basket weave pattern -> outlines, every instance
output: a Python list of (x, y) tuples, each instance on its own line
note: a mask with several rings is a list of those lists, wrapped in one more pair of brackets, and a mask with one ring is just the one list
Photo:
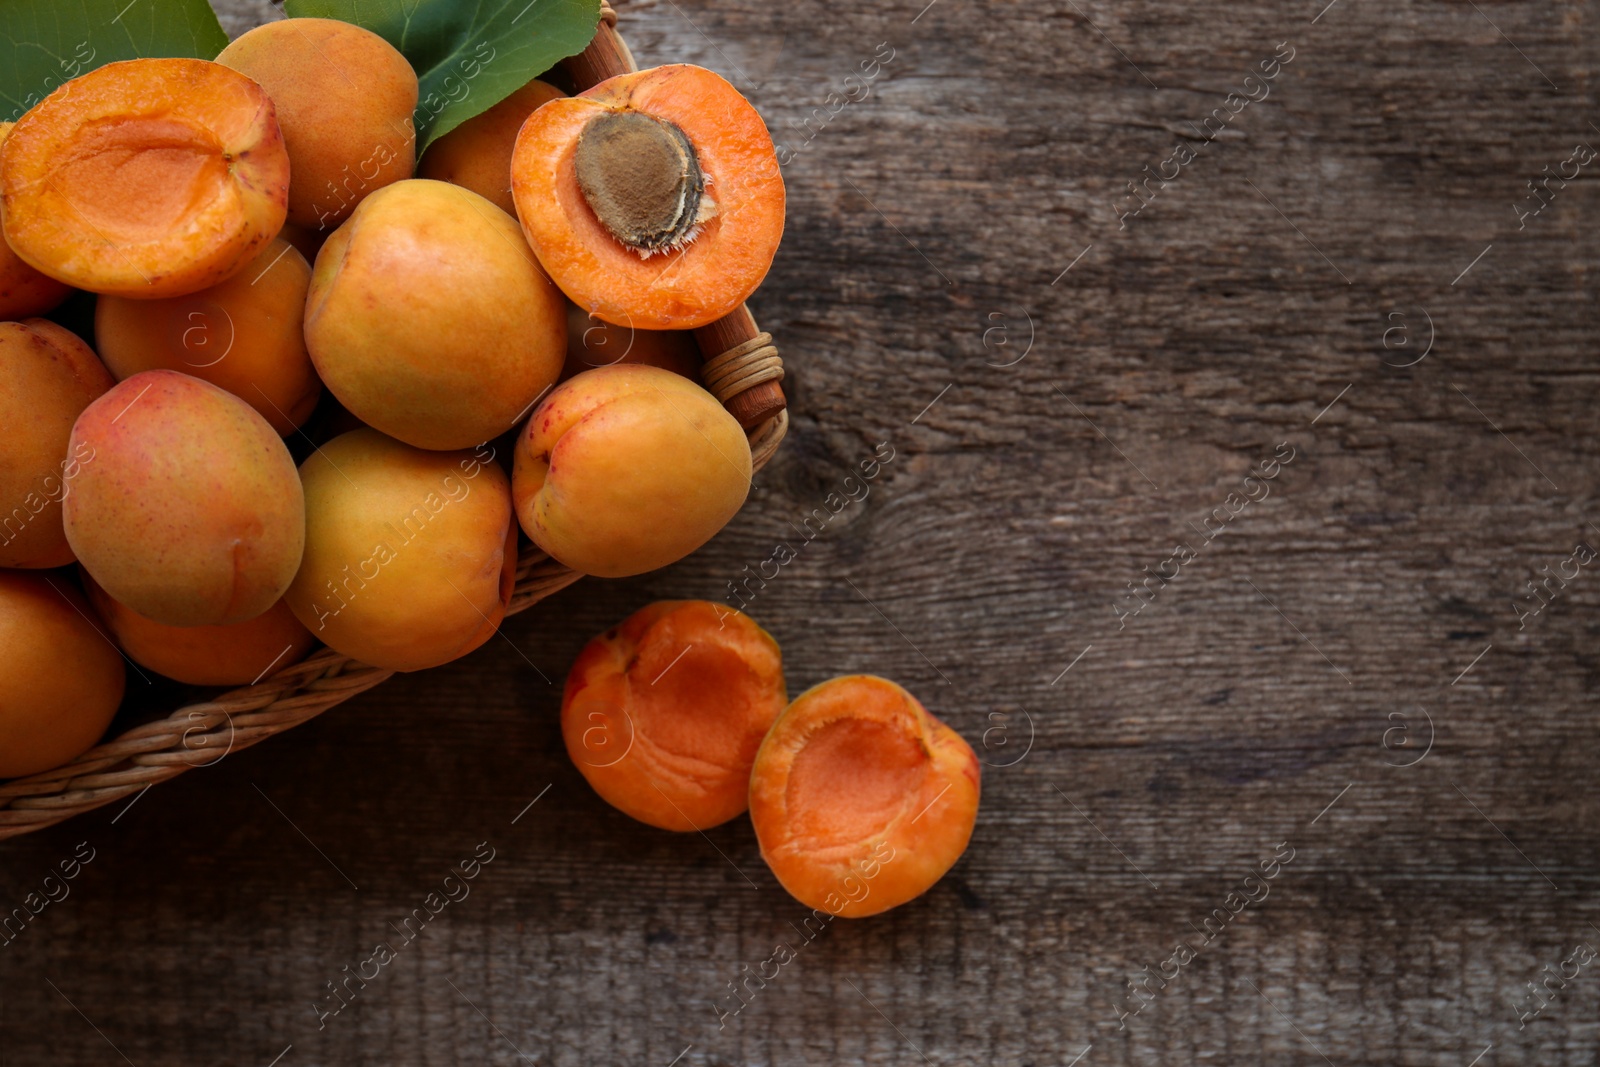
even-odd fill
[[(212, 766), (227, 756), (299, 725), (388, 679), (394, 671), (373, 667), (324, 648), (252, 685), (228, 691), (210, 700), (181, 707), (165, 717), (133, 727), (56, 770), (0, 784), (0, 840), (37, 830), (137, 793), (192, 769)], [(707, 360), (702, 373), (703, 384), (725, 405), (748, 389), (783, 378), (782, 364), (768, 334), (763, 333)], [(522, 541), (515, 587), (506, 615), (524, 611), (583, 577)], [(773, 457), (788, 428), (788, 412), (782, 411), (750, 432), (753, 470), (759, 470)], [(617, 13), (603, 2), (601, 34), (611, 35)], [(612, 35), (627, 68), (634, 66), (624, 44)]]

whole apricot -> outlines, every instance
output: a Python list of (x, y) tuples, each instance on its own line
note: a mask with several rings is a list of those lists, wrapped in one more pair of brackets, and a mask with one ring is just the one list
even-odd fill
[(618, 364), (644, 364), (664, 368), (698, 383), (702, 359), (692, 333), (686, 331), (648, 330), (610, 324), (568, 303), (567, 353), (562, 375), (562, 381), (590, 369)]
[(737, 513), (749, 492), (752, 464), (748, 440), (735, 419), (702, 387), (674, 373), (652, 366), (620, 365), (586, 371), (557, 387), (537, 408), (518, 438), (514, 454), (513, 493), (521, 526), (541, 549), (575, 571), (602, 577), (622, 577), (666, 566), (705, 544)]
[(577, 96), (549, 101), (528, 117), (517, 138), (510, 172), (518, 216), (529, 242), (552, 279), (572, 301), (608, 322), (650, 329), (689, 329), (707, 325), (734, 310), (760, 285), (773, 260), (784, 228), (785, 190), (772, 140), (759, 114), (729, 82), (703, 67), (678, 64), (618, 75)]
[[(71, 287), (36, 270), (18, 257), (4, 240), (0, 240), (0, 320), (17, 320), (46, 313), (61, 304), (71, 292)], [(14, 123), (0, 121), (0, 152), (3, 152), (3, 144)]]
[(290, 167), (272, 103), (260, 85), (224, 66), (203, 60), (170, 58), (115, 61), (63, 84), (18, 120), (0, 153), (0, 191), (6, 240), (20, 258), (43, 273), (78, 288), (139, 298), (174, 297), (215, 285), (246, 265), (283, 225)]
[(285, 598), (293, 612), (317, 639), (344, 655), (378, 667), (407, 672), (436, 666), (467, 654), (493, 636), (508, 606), (515, 580), (516, 539), (507, 478), (487, 448), (476, 453), (427, 451), (404, 444), (370, 429), (358, 429), (335, 438), (310, 456), (300, 467), (307, 501), (307, 542), (304, 560)]
[(59, 767), (91, 748), (101, 738), (120, 704), (126, 682), (123, 660), (108, 638), (96, 628), (89, 605), (59, 577), (0, 570), (0, 646), (6, 653), (0, 660), (0, 778), (24, 777)]
[(609, 804), (646, 824), (673, 831), (704, 830), (737, 816), (748, 808), (750, 770), (762, 739), (787, 702), (780, 650), (771, 637), (743, 613), (705, 601), (665, 601), (650, 605), (588, 643), (568, 674), (562, 706), (562, 728), (567, 750), (583, 776)]
[(63, 528), (61, 504), (83, 464), (94, 459), (92, 447), (69, 452), (69, 440), (73, 424), (86, 407), (115, 383), (92, 350), (70, 331), (40, 318), (0, 324), (0, 427), (5, 427), (5, 445), (0, 450), (0, 566), (34, 568), (59, 567), (75, 559)]
[(96, 342), (106, 367), (120, 380), (146, 370), (167, 369), (187, 373), (221, 387), (254, 407), (281, 436), (289, 434), (309, 417), (321, 393), (321, 385), (306, 349), (303, 331), (304, 304), (312, 273), (308, 262), (287, 242), (279, 238), (269, 242), (247, 268), (218, 285), (186, 296), (159, 300), (139, 300), (105, 295), (96, 302), (95, 323)]
[(84, 462), (63, 505), (67, 538), (82, 565), (112, 597), (149, 619), (172, 626), (219, 625), (244, 621), (265, 612), (284, 594), (299, 564), (305, 536), (304, 502), (294, 463), (278, 434), (251, 406), (215, 385), (178, 372), (154, 369), (128, 377), (86, 408), (73, 428), (68, 451), (90, 448), (94, 459)]
[(218, 55), (217, 62), (240, 72), (259, 83), (275, 102), (292, 169), (287, 202), (288, 220), (297, 226), (326, 231), (339, 224), (368, 193), (413, 175), (415, 159), (415, 131), (412, 119), (419, 93), (417, 75), (405, 57), (379, 35), (348, 22), (316, 18), (291, 18), (266, 23), (241, 35)]
[(545, 102), (566, 96), (561, 90), (536, 78), (498, 103), (435, 140), (424, 153), (417, 167), (418, 177), (448, 182), (473, 190), (513, 216), (516, 210), (510, 187), (510, 175), (512, 155), (519, 130), (529, 115)]
[(316, 642), (282, 600), (255, 618), (232, 624), (212, 626), (174, 627), (148, 620), (112, 598), (85, 571), (81, 572), (88, 598), (124, 653), (137, 664), (185, 684), (209, 686), (240, 686), (254, 683), (267, 674), (302, 660)]
[(757, 753), (750, 784), (750, 813), (763, 857), (783, 887), (801, 903), (845, 918), (874, 915), (917, 897), (937, 882), (967, 849), (979, 803), (980, 766), (970, 746), (900, 686), (875, 676), (856, 675), (832, 679), (804, 692), (779, 718)]
[(385, 434), (423, 449), (473, 448), (509, 430), (558, 378), (566, 348), (565, 304), (528, 249), (514, 219), (474, 192), (443, 182), (415, 179), (394, 184), (369, 195), (325, 244), (317, 257), (306, 312), (305, 335), (316, 369), (332, 393), (358, 418)]

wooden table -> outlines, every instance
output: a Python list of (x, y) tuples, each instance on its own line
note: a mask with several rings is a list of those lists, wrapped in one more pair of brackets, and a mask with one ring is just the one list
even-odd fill
[[(642, 62), (697, 61), (731, 77), (789, 147), (789, 233), (754, 310), (783, 345), (794, 421), (788, 442), (728, 531), (688, 562), (638, 580), (582, 583), (520, 618), (464, 662), (390, 683), (294, 733), (70, 824), (0, 846), (0, 903), (12, 908), (83, 841), (95, 858), (0, 957), (0, 1064), (20, 1065), (703, 1064), (1579, 1064), (1600, 1057), (1598, 946), (1596, 565), (1568, 561), (1596, 530), (1595, 168), (1531, 193), (1529, 179), (1572, 172), (1575, 145), (1596, 145), (1594, 4), (1165, 2), (824, 4), (672, 0), (621, 5), (624, 30)], [(881, 441), (895, 452), (866, 497), (843, 507), (749, 607), (784, 646), (792, 693), (844, 671), (898, 679), (971, 741), (987, 763), (978, 829), (966, 857), (929, 895), (879, 919), (832, 924), (733, 1016), (728, 985), (757, 970), (805, 914), (765, 870), (746, 822), (681, 837), (637, 825), (599, 801), (565, 757), (556, 723), (562, 674), (587, 637), (657, 597), (715, 598), (771, 554)], [(494, 860), (335, 1016), (326, 995), (486, 841)], [(234, 33), (268, 15), (267, 3), (230, 3)], [(1557, 576), (1537, 601), (1525, 587), (1546, 565)]]

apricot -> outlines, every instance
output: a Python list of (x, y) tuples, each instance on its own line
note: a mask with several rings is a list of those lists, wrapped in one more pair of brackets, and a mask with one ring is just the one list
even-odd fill
[(546, 102), (524, 122), (513, 153), (511, 182), (518, 215), (529, 242), (552, 279), (572, 301), (610, 323), (656, 329), (687, 329), (707, 325), (737, 308), (762, 283), (776, 252), (784, 226), (785, 192), (771, 138), (758, 113), (732, 85), (713, 72), (693, 65), (669, 65), (614, 77), (577, 96)]
[(801, 903), (843, 917), (866, 917), (908, 902), (933, 886), (966, 851), (979, 805), (980, 766), (972, 748), (900, 686), (872, 675), (835, 677), (803, 693), (778, 719), (757, 753), (750, 784), (750, 813), (762, 855), (783, 887)]
[(126, 673), (121, 656), (92, 620), (92, 611), (76, 592), (57, 577), (0, 570), (0, 647), (6, 650), (0, 662), (0, 778), (24, 777), (61, 766), (93, 747), (108, 727), (122, 699)]
[(115, 382), (91, 349), (71, 332), (44, 319), (0, 323), (0, 426), (5, 428), (5, 444), (0, 450), (0, 567), (52, 568), (74, 561), (63, 526), (61, 503), (84, 463), (94, 460), (93, 449), (69, 452), (69, 439), (74, 421), (91, 402), (111, 388)]
[(405, 57), (379, 35), (347, 22), (318, 18), (291, 18), (262, 24), (240, 36), (219, 54), (216, 61), (259, 82), (276, 104), (292, 170), (287, 202), (288, 220), (297, 226), (326, 231), (348, 216), (363, 197), (391, 183), (412, 177), (415, 160), (415, 133), (413, 118), (419, 92), (417, 75)]
[[(15, 320), (44, 314), (61, 304), (71, 292), (70, 287), (36, 270), (18, 257), (4, 241), (0, 239), (0, 320)], [(3, 144), (14, 123), (0, 121), (0, 152), (3, 152)]]
[(317, 257), (306, 312), (305, 335), (314, 364), (330, 391), (361, 421), (400, 441), (429, 450), (475, 447), (510, 429), (559, 375), (566, 347), (564, 303), (527, 248), (514, 219), (474, 192), (442, 182), (413, 178), (370, 194), (326, 243)]
[(132, 375), (86, 407), (72, 430), (68, 451), (93, 450), (64, 500), (66, 538), (84, 567), (111, 597), (151, 620), (171, 626), (217, 625), (241, 622), (265, 612), (284, 594), (299, 564), (305, 535), (304, 501), (293, 461), (278, 434), (251, 406), (215, 385), (172, 370), (154, 370)]
[(588, 643), (568, 673), (562, 707), (562, 729), (568, 753), (593, 788), (612, 806), (649, 825), (676, 831), (702, 830), (729, 820), (747, 810), (751, 767), (763, 737), (788, 702), (779, 648), (771, 637), (744, 614), (706, 601), (661, 601), (648, 606)]
[(417, 167), (418, 177), (449, 182), (473, 190), (513, 216), (516, 210), (510, 187), (510, 174), (513, 151), (518, 133), (527, 117), (543, 103), (565, 96), (561, 90), (536, 78), (498, 103), (435, 140), (424, 153)]
[(304, 560), (286, 597), (290, 609), (315, 637), (342, 654), (374, 666), (405, 672), (433, 667), (465, 655), (488, 640), (504, 617), (515, 582), (516, 539), (507, 478), (489, 450), (438, 452), (414, 448), (367, 428), (333, 438), (300, 467), (307, 501), (307, 540)]
[(112, 598), (83, 570), (82, 575), (88, 598), (123, 652), (137, 664), (182, 683), (207, 686), (240, 686), (254, 683), (268, 673), (301, 661), (316, 642), (281, 599), (264, 613), (243, 622), (214, 626), (174, 627), (148, 620)]
[(283, 224), (290, 166), (271, 100), (257, 83), (219, 64), (195, 59), (165, 58), (113, 62), (65, 83), (17, 120), (0, 155), (0, 191), (6, 240), (21, 259), (48, 276), (78, 288), (139, 298), (175, 297), (217, 284), (246, 265)]
[(585, 370), (617, 364), (644, 364), (663, 368), (698, 382), (702, 361), (699, 349), (691, 333), (683, 331), (644, 330), (607, 323), (568, 303), (567, 354), (561, 377), (565, 380)]
[(702, 387), (674, 373), (652, 366), (621, 365), (588, 370), (557, 387), (538, 407), (518, 437), (514, 452), (513, 495), (521, 527), (548, 555), (583, 574), (620, 578), (669, 565), (703, 545), (735, 515), (748, 495), (752, 466), (748, 440), (735, 419)]
[(186, 296), (159, 300), (140, 300), (104, 295), (96, 302), (95, 338), (106, 367), (119, 379), (151, 369), (170, 369), (199, 377), (230, 392), (258, 411), (280, 436), (289, 434), (310, 416), (322, 389), (306, 348), (302, 325), (311, 272), (309, 264), (287, 241), (275, 237), (245, 269), (220, 284)]

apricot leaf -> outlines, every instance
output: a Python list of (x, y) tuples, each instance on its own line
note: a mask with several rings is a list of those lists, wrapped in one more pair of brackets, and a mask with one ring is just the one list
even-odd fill
[(13, 121), (67, 80), (110, 62), (136, 58), (214, 58), (229, 42), (207, 0), (5, 0), (0, 5), (0, 120)]
[(284, 0), (289, 16), (334, 18), (357, 24), (384, 37), (409, 60), (420, 78), (419, 106), (414, 116), (419, 154), (434, 140), (491, 107), (563, 59), (581, 52), (593, 37), (599, 18), (600, 0)]

